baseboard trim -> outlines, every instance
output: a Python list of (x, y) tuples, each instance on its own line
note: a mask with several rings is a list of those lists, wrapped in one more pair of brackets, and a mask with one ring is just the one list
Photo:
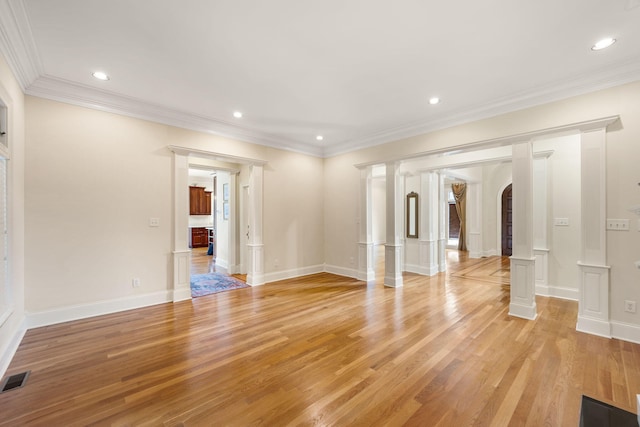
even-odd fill
[(224, 274), (231, 274), (229, 271), (229, 266), (227, 260), (217, 258), (216, 261), (215, 265), (216, 267), (216, 271), (221, 273)]
[(281, 271), (268, 273), (265, 274), (265, 283), (269, 283), (284, 280), (305, 276), (313, 274), (321, 273), (325, 271), (323, 265), (317, 265), (313, 266), (305, 267), (294, 269)]
[(97, 302), (86, 304), (76, 305), (45, 311), (31, 313), (27, 312), (26, 317), (27, 321), (26, 324), (28, 329), (88, 318), (108, 314), (160, 304), (170, 302), (172, 302), (172, 296), (170, 291), (163, 291), (153, 293)]
[(578, 318), (576, 328), (577, 331), (607, 338), (612, 338), (611, 331), (612, 327), (610, 321), (605, 321), (597, 319), (593, 319), (578, 315)]
[(22, 320), (11, 338), (8, 345), (3, 352), (0, 358), (0, 378), (4, 377), (11, 362), (14, 357), (17, 350), (27, 330), (27, 322), (25, 317), (23, 316)]
[(509, 315), (512, 316), (521, 318), (529, 320), (535, 320), (537, 316), (537, 309), (535, 304), (531, 306), (513, 303), (511, 303), (509, 307)]
[(555, 298), (568, 300), (575, 301), (579, 301), (579, 296), (578, 289), (558, 287), (546, 285), (536, 285), (536, 295)]
[(171, 300), (171, 301), (176, 302), (184, 301), (192, 299), (191, 290), (190, 288), (185, 288), (183, 289), (175, 290), (171, 292), (173, 296)]
[(426, 276), (431, 276), (435, 275), (440, 271), (437, 265), (429, 267), (422, 266), (409, 264), (405, 264), (404, 271), (411, 273), (418, 274)]
[(640, 344), (640, 326), (616, 321), (611, 321), (611, 334), (612, 338), (616, 338), (622, 340)]
[(351, 278), (358, 279), (358, 271), (355, 269), (346, 268), (338, 266), (324, 264), (324, 272), (325, 272)]

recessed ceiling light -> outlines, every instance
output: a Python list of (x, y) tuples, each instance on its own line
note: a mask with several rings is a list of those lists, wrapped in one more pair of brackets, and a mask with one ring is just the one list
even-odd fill
[(436, 97), (433, 97), (429, 99), (429, 104), (434, 105), (441, 103), (440, 102), (440, 98)]
[(110, 80), (109, 76), (104, 72), (100, 71), (97, 71), (92, 74), (94, 78), (104, 81), (106, 81)]
[(594, 45), (592, 46), (591, 50), (595, 51), (604, 49), (610, 46), (616, 42), (616, 39), (612, 38), (606, 38), (599, 41)]
[(321, 135), (317, 135), (316, 138), (316, 140), (321, 141), (325, 138)]
[(242, 112), (236, 111), (233, 114), (233, 116), (236, 118), (242, 118), (243, 116)]

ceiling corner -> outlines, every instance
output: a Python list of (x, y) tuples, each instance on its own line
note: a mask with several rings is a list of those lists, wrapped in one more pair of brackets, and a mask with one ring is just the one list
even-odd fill
[(23, 90), (27, 88), (43, 73), (43, 69), (33, 36), (32, 35), (31, 28), (25, 7), (24, 0), (0, 0), (0, 51), (4, 56), (12, 70)]

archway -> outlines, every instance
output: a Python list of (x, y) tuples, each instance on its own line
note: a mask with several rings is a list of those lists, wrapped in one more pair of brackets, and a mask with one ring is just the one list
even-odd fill
[(513, 249), (513, 205), (512, 184), (509, 184), (502, 193), (501, 200), (501, 256), (511, 256)]

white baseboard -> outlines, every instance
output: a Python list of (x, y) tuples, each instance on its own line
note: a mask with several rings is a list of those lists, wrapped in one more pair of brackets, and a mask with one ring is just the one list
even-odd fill
[(531, 306), (529, 305), (524, 305), (515, 303), (511, 303), (509, 307), (509, 315), (530, 320), (535, 320), (537, 316), (537, 310), (535, 304)]
[(192, 299), (191, 290), (190, 288), (182, 288), (184, 289), (174, 290), (169, 292), (173, 295), (171, 301), (176, 302), (178, 302)]
[(484, 251), (482, 254), (483, 257), (487, 257), (496, 256), (498, 255), (497, 251), (495, 249), (491, 249), (491, 250)]
[(0, 358), (0, 378), (3, 378), (24, 336), (27, 330), (27, 324), (26, 319), (24, 316), (17, 329), (14, 333), (7, 346), (3, 352)]
[(545, 285), (540, 285), (536, 284), (536, 295), (555, 298), (575, 301), (579, 301), (579, 296), (578, 289), (571, 288), (567, 288)]
[(635, 343), (640, 344), (640, 325), (634, 325), (616, 321), (611, 321), (611, 333), (612, 337), (618, 339)]
[(298, 277), (324, 272), (324, 265), (316, 265), (314, 266), (304, 267), (295, 269), (273, 272), (265, 274), (265, 283), (276, 282), (276, 281), (285, 280)]
[(324, 272), (335, 274), (341, 276), (357, 279), (358, 277), (358, 270), (356, 269), (346, 268), (338, 266), (324, 264)]
[(87, 304), (75, 305), (41, 312), (27, 313), (27, 329), (45, 326), (107, 314), (170, 302), (172, 296), (170, 291), (162, 291), (153, 293), (91, 303)]
[(606, 321), (600, 320), (578, 315), (578, 318), (576, 328), (577, 331), (586, 333), (607, 338), (611, 338), (611, 321)]
[(427, 276), (431, 276), (435, 275), (440, 271), (437, 265), (430, 267), (409, 264), (405, 264), (404, 271), (408, 272)]
[(229, 269), (228, 261), (223, 259), (218, 258), (217, 257), (215, 266), (216, 268), (216, 272), (219, 272), (223, 274), (230, 274)]

